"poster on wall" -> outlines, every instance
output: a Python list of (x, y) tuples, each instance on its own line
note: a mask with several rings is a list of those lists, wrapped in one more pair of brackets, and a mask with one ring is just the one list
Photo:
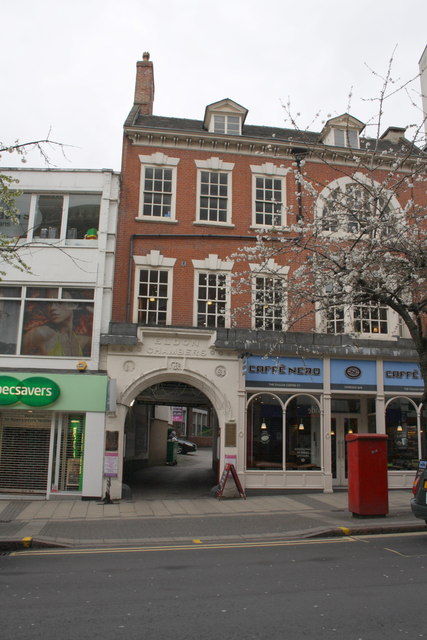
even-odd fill
[(26, 355), (89, 357), (91, 353), (93, 318), (93, 289), (88, 289), (33, 287), (28, 287), (26, 294), (23, 323), (23, 332), (20, 353)]
[(104, 477), (118, 477), (118, 453), (114, 452), (105, 452), (104, 459)]
[(116, 431), (107, 431), (105, 441), (104, 468), (104, 477), (110, 478), (114, 477), (118, 477), (118, 456), (119, 436), (119, 432), (115, 430)]

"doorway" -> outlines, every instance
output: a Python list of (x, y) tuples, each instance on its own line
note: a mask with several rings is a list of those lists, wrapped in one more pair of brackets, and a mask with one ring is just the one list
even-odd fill
[(344, 487), (348, 485), (348, 477), (347, 450), (346, 435), (352, 433), (359, 433), (359, 416), (355, 416), (350, 414), (332, 414), (331, 421), (331, 452), (332, 468), (333, 486)]

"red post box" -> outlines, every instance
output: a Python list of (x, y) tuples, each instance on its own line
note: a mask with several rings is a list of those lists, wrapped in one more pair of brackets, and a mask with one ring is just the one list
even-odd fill
[(348, 507), (353, 516), (385, 516), (388, 512), (388, 487), (387, 464), (387, 434), (350, 434), (346, 436), (348, 463)]

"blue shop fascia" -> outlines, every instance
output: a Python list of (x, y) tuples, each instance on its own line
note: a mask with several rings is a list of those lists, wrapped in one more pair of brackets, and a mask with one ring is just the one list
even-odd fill
[[(425, 433), (427, 429), (426, 414), (421, 405), (423, 385), (420, 369), (409, 341), (399, 341), (404, 348), (396, 349), (396, 343), (364, 340), (364, 345), (351, 349), (345, 344), (341, 349), (323, 344), (314, 357), (306, 345), (300, 347), (297, 340), (298, 334), (293, 334), (293, 344), (281, 343), (278, 354), (274, 353), (274, 347), (266, 348), (265, 337), (257, 332), (259, 340), (244, 340), (245, 351), (240, 354), (242, 365), (242, 380), (245, 392), (244, 445), (240, 452), (240, 472), (245, 474), (246, 488), (321, 489), (325, 491), (347, 486), (347, 465), (346, 436), (353, 433), (370, 433), (387, 434), (387, 455), (390, 487), (400, 488), (411, 487), (418, 460), (427, 454)], [(224, 348), (239, 347), (242, 343), (230, 331), (218, 335), (217, 346)], [(403, 355), (401, 359), (389, 357), (397, 353)], [(348, 356), (352, 351), (357, 353), (357, 357)], [(269, 355), (259, 354), (264, 349)], [(299, 355), (298, 351), (308, 355)]]

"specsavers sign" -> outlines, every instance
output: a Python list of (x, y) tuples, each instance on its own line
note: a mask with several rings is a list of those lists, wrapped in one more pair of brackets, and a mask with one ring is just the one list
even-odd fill
[(30, 377), (23, 380), (19, 380), (11, 376), (0, 376), (0, 405), (11, 405), (19, 402), (26, 405), (34, 407), (39, 407), (48, 405), (56, 401), (60, 394), (60, 389), (57, 383), (45, 377)]
[(105, 412), (107, 405), (108, 376), (104, 374), (88, 375), (84, 373), (71, 374), (63, 374), (49, 373), (48, 377), (33, 375), (29, 372), (14, 372), (14, 375), (0, 375), (0, 411), (2, 406), (7, 406), (8, 410), (21, 410), (26, 406), (37, 408), (44, 408), (59, 411)]

